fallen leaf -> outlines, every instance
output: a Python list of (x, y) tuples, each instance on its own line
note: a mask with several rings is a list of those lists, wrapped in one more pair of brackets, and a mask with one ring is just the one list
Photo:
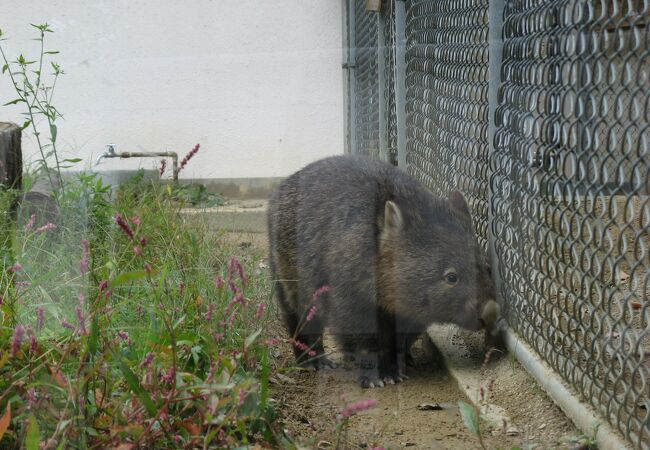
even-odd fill
[(437, 403), (424, 403), (417, 406), (417, 409), (423, 411), (432, 411), (443, 410), (443, 407), (441, 406)]
[(11, 413), (10, 402), (7, 403), (7, 408), (6, 412), (0, 420), (0, 440), (2, 440), (2, 438), (9, 426), (11, 421)]
[(200, 427), (196, 424), (190, 421), (182, 421), (181, 426), (187, 430), (192, 436), (198, 436), (200, 433)]
[(632, 300), (631, 299), (630, 304), (633, 309), (640, 309), (642, 306), (641, 302), (637, 300)]

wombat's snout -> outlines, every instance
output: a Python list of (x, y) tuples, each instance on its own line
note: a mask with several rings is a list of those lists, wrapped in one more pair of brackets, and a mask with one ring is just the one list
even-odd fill
[(485, 329), (491, 329), (494, 325), (499, 317), (500, 313), (500, 308), (496, 301), (490, 299), (483, 307), (480, 315), (480, 319)]

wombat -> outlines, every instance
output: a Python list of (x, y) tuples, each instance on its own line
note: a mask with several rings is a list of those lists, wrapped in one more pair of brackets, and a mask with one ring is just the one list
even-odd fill
[(320, 368), (334, 365), (324, 355), (323, 330), (326, 326), (345, 350), (370, 352), (377, 355), (377, 368), (372, 374), (362, 374), (360, 381), (363, 387), (379, 387), (405, 380), (403, 359), (415, 339), (434, 323), (453, 323), (470, 330), (489, 329), (497, 319), (498, 307), (494, 299), (495, 291), (486, 257), (475, 237), (468, 205), (458, 191), (452, 192), (448, 200), (436, 198), (421, 184), (396, 167), (376, 160), (347, 156), (334, 156), (312, 163), (282, 181), (270, 198), (268, 216), (271, 272), (279, 305), (299, 363)]

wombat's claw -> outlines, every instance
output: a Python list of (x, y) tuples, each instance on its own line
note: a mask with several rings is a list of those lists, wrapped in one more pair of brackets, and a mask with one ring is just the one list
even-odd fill
[(386, 385), (393, 385), (399, 383), (408, 379), (407, 375), (399, 374), (398, 375), (392, 376), (385, 376), (383, 380)]
[(330, 359), (323, 356), (314, 362), (314, 366), (316, 370), (321, 370), (336, 369), (338, 366), (338, 364)]
[(362, 388), (380, 388), (391, 385), (394, 385), (408, 379), (407, 375), (400, 374), (398, 375), (390, 376), (386, 376), (381, 379), (365, 376), (360, 376), (360, 384)]
[(382, 380), (376, 379), (372, 379), (366, 376), (361, 376), (359, 381), (362, 388), (380, 388), (385, 386), (384, 382)]

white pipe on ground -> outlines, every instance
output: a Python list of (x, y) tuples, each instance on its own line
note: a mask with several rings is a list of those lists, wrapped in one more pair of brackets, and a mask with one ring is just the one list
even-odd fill
[(578, 400), (573, 392), (568, 389), (558, 374), (549, 366), (540, 360), (536, 353), (510, 328), (504, 328), (504, 338), (508, 349), (525, 368), (541, 387), (575, 425), (587, 435), (593, 434), (594, 426), (598, 424), (597, 432), (595, 437), (599, 450), (621, 450), (631, 448), (622, 436), (594, 411), (592, 407)]

